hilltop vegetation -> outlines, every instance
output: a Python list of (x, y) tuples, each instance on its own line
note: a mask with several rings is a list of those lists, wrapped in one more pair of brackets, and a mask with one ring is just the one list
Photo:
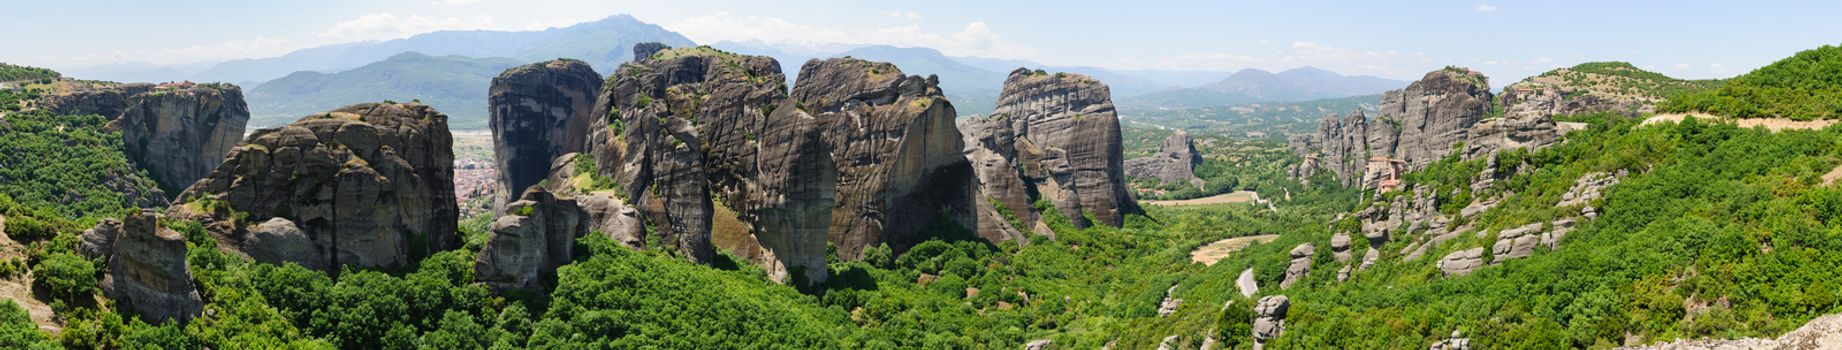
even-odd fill
[(49, 69), (33, 67), (13, 65), (4, 63), (0, 63), (0, 82), (31, 80), (54, 79), (60, 78), (61, 74), (55, 71)]
[(1680, 96), (1661, 106), (1662, 110), (1672, 112), (1703, 112), (1738, 118), (1755, 118), (1778, 117), (1799, 120), (1810, 120), (1842, 118), (1842, 47), (1827, 45), (1819, 48), (1805, 51), (1732, 79), (1718, 89)]
[(1720, 80), (1684, 80), (1674, 78), (1658, 73), (1641, 69), (1627, 62), (1587, 62), (1568, 68), (1558, 69), (1543, 73), (1540, 77), (1557, 77), (1569, 84), (1591, 86), (1585, 90), (1603, 93), (1626, 96), (1636, 96), (1659, 100), (1690, 93), (1708, 90), (1722, 85)]

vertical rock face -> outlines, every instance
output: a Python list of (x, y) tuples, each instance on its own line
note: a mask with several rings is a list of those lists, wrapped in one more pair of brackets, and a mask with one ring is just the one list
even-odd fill
[(1309, 273), (1312, 263), (1312, 258), (1316, 251), (1314, 243), (1305, 243), (1295, 247), (1289, 253), (1291, 260), (1286, 271), (1286, 275), (1279, 288), (1288, 288), (1304, 277)]
[(443, 114), (426, 105), (387, 103), (354, 104), (334, 111), (308, 116), (282, 127), (258, 130), (232, 152), (215, 171), (186, 190), (168, 211), (172, 217), (201, 221), (222, 246), (246, 254), (259, 261), (274, 263), (286, 261), (317, 269), (334, 269), (342, 265), (375, 268), (399, 267), (430, 253), (460, 246), (456, 233), (457, 207), (454, 195), (452, 140)]
[(44, 98), (41, 103), (44, 108), (63, 114), (97, 114), (112, 119), (108, 128), (121, 131), (130, 159), (139, 167), (147, 170), (166, 193), (174, 193), (209, 174), (241, 139), (249, 117), (249, 112), (239, 87), (229, 84), (197, 84), (185, 83), (100, 85)]
[(560, 199), (541, 187), (532, 187), (521, 195), (518, 201), (508, 203), (505, 214), (497, 218), (490, 226), (490, 236), (476, 257), (475, 272), (479, 280), (496, 289), (539, 289), (556, 286), (556, 268), (571, 262), (575, 240), (588, 232), (590, 223), (585, 212), (572, 199)]
[(1136, 178), (1150, 178), (1157, 179), (1162, 183), (1190, 183), (1201, 187), (1202, 181), (1194, 175), (1194, 167), (1201, 164), (1204, 159), (1195, 147), (1193, 141), (1187, 132), (1179, 130), (1163, 142), (1158, 152), (1148, 157), (1130, 159), (1125, 162), (1125, 171), (1128, 176)]
[[(991, 117), (967, 121), (969, 147), (964, 153), (976, 165), (982, 195), (987, 201), (1001, 204), (1014, 213), (1027, 211), (1034, 199), (1048, 199), (1066, 217), (1080, 227), (1096, 224), (1087, 220), (1084, 214), (1092, 214), (1099, 224), (1117, 226), (1123, 223), (1124, 215), (1139, 210), (1126, 187), (1119, 125), (1107, 86), (1084, 75), (1017, 69), (1007, 79), (996, 111)], [(990, 238), (986, 228), (980, 232)]]
[(906, 76), (893, 64), (845, 58), (807, 61), (788, 102), (777, 109), (773, 119), (810, 118), (816, 120), (836, 173), (829, 236), (840, 258), (859, 259), (865, 249), (886, 243), (899, 252), (925, 239), (924, 231), (941, 217), (968, 227), (975, 227), (972, 200), (974, 177), (968, 161), (962, 156), (963, 138), (954, 123), (957, 113), (941, 91), (936, 77)]
[(570, 153), (556, 158), (551, 167), (547, 190), (560, 197), (567, 198), (572, 197), (584, 211), (586, 221), (590, 232), (598, 232), (629, 247), (642, 247), (647, 233), (645, 223), (638, 211), (626, 204), (618, 190), (596, 188), (596, 173), (577, 173), (579, 163), (592, 165), (594, 161), (591, 156), (579, 153)]
[(489, 96), (490, 110), (489, 124), (494, 134), (495, 157), (502, 193), (497, 202), (502, 203), (547, 177), (553, 159), (564, 154), (584, 151), (591, 121), (595, 118), (591, 115), (603, 78), (583, 61), (559, 59), (512, 68), (493, 79)]
[[(1439, 159), (1455, 153), (1468, 159), (1482, 157), (1503, 149), (1544, 147), (1558, 140), (1560, 131), (1547, 116), (1521, 116), (1485, 119), (1492, 109), (1492, 96), (1486, 79), (1481, 73), (1461, 68), (1448, 68), (1431, 72), (1405, 89), (1387, 92), (1383, 95), (1377, 115), (1372, 119), (1358, 112), (1345, 118), (1327, 117), (1313, 136), (1288, 139), (1292, 149), (1308, 160), (1289, 173), (1296, 177), (1309, 177), (1318, 167), (1331, 171), (1343, 185), (1392, 190), (1402, 173), (1418, 170)], [(1464, 149), (1453, 149), (1462, 142)]]
[[(737, 55), (703, 47), (660, 51), (623, 66), (605, 83), (606, 89), (596, 105), (589, 146), (601, 174), (616, 180), (627, 198), (658, 228), (659, 240), (695, 261), (710, 262), (716, 255), (711, 241), (713, 216), (718, 206), (740, 205), (722, 210), (748, 216), (762, 185), (757, 180), (762, 161), (776, 160), (757, 156), (764, 148), (781, 146), (758, 140), (769, 133), (765, 116), (787, 96), (778, 63), (767, 57)], [(747, 237), (751, 228), (725, 235)]]
[(154, 211), (143, 210), (132, 212), (125, 220), (105, 222), (120, 225), (108, 229), (118, 234), (108, 249), (108, 271), (100, 282), (106, 296), (126, 305), (144, 320), (154, 323), (169, 320), (184, 323), (198, 316), (204, 304), (193, 283), (186, 260), (186, 240), (180, 233), (159, 226)]

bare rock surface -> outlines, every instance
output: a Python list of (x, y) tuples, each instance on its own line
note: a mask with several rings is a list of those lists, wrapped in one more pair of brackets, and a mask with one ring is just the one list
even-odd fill
[(1449, 254), (1443, 258), (1437, 263), (1437, 267), (1446, 275), (1451, 276), (1460, 276), (1468, 274), (1474, 270), (1484, 265), (1482, 254), (1484, 248), (1480, 247), (1458, 251)]
[(576, 239), (588, 233), (590, 223), (586, 213), (575, 200), (559, 198), (541, 187), (532, 187), (521, 195), (518, 201), (507, 203), (506, 213), (498, 217), (490, 226), (487, 241), (475, 258), (475, 273), (478, 280), (496, 289), (541, 289), (556, 286), (556, 268), (571, 262)]
[(1255, 348), (1261, 348), (1264, 343), (1282, 335), (1285, 329), (1285, 321), (1290, 304), (1287, 296), (1277, 295), (1260, 298), (1254, 306), (1255, 319), (1252, 326), (1253, 338), (1255, 342)]
[(289, 125), (256, 131), (208, 176), (189, 187), (167, 211), (174, 218), (201, 222), (225, 250), (242, 253), (265, 263), (294, 262), (310, 268), (331, 270), (346, 265), (368, 268), (396, 268), (435, 252), (460, 246), (456, 229), (458, 212), (454, 189), (452, 142), (445, 115), (422, 103), (362, 103), (304, 117)]
[[(1027, 212), (1036, 199), (1048, 199), (1063, 216), (1080, 228), (1096, 224), (1120, 226), (1126, 214), (1140, 211), (1126, 187), (1119, 122), (1107, 86), (1089, 76), (1067, 73), (1050, 73), (1039, 70), (1017, 69), (1007, 78), (996, 112), (991, 116), (967, 121), (967, 158), (971, 159), (978, 174), (981, 196), (1014, 212)], [(1030, 213), (1019, 217), (1025, 220), (1047, 214)], [(992, 239), (987, 228), (981, 227), (981, 233)], [(1086, 214), (1091, 214), (1096, 222), (1089, 222)], [(1035, 222), (1023, 222), (1025, 226), (1035, 226)]]
[(1291, 260), (1286, 271), (1285, 279), (1281, 283), (1280, 288), (1288, 288), (1303, 278), (1309, 273), (1312, 263), (1312, 256), (1316, 253), (1315, 245), (1311, 243), (1303, 243), (1291, 250), (1289, 253)]
[(1774, 339), (1757, 338), (1680, 340), (1648, 346), (1622, 347), (1618, 349), (1638, 350), (1809, 350), (1842, 348), (1842, 315), (1833, 314), (1816, 318), (1808, 322), (1803, 326)]
[(108, 248), (108, 270), (99, 284), (107, 297), (125, 305), (143, 320), (156, 324), (171, 321), (183, 324), (198, 316), (204, 304), (193, 282), (187, 262), (186, 239), (179, 233), (160, 226), (156, 213), (150, 210), (131, 211), (129, 216), (121, 220), (113, 245)]
[(74, 90), (44, 97), (39, 103), (40, 107), (62, 114), (97, 114), (109, 119), (108, 129), (120, 131), (130, 160), (138, 167), (147, 171), (166, 193), (176, 193), (209, 174), (242, 138), (250, 114), (240, 87), (231, 84), (178, 82), (161, 84), (124, 84), (98, 83), (83, 85)]
[(517, 194), (547, 178), (554, 159), (565, 154), (583, 151), (586, 145), (595, 102), (600, 91), (603, 78), (583, 61), (559, 59), (511, 68), (492, 80), (489, 92), (489, 125), (493, 133), (495, 166), (501, 190), (496, 204), (508, 203)]
[(1202, 181), (1194, 175), (1194, 167), (1201, 164), (1204, 159), (1195, 147), (1194, 142), (1190, 135), (1182, 130), (1178, 130), (1162, 143), (1158, 152), (1146, 157), (1129, 159), (1124, 163), (1126, 175), (1133, 178), (1144, 178), (1157, 179), (1163, 184), (1186, 183), (1201, 187)]

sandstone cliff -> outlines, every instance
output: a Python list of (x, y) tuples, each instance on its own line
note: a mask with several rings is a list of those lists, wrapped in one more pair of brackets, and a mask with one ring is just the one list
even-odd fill
[(431, 253), (457, 247), (457, 205), (454, 194), (452, 141), (446, 115), (419, 103), (400, 104), (388, 102), (359, 104), (305, 117), (283, 127), (258, 130), (232, 152), (215, 171), (186, 190), (169, 210), (169, 216), (202, 222), (222, 247), (267, 263), (294, 262), (310, 268), (331, 270), (343, 265), (371, 268), (401, 267)]
[(476, 256), (475, 271), (478, 280), (498, 290), (515, 289), (538, 289), (554, 287), (556, 283), (556, 269), (572, 261), (576, 239), (588, 233), (590, 223), (587, 216), (575, 200), (559, 198), (541, 187), (532, 187), (521, 195), (518, 201), (508, 203), (505, 214), (498, 217), (491, 225), (487, 241)]
[(181, 234), (159, 225), (157, 215), (151, 210), (130, 211), (128, 216), (120, 220), (108, 219), (82, 234), (82, 251), (86, 256), (107, 258), (107, 271), (100, 283), (105, 295), (127, 307), (145, 321), (156, 324), (166, 321), (175, 321), (183, 324), (198, 316), (203, 306), (202, 300), (192, 281), (187, 259), (187, 242)]
[(1195, 176), (1194, 167), (1201, 164), (1204, 159), (1195, 147), (1193, 140), (1187, 132), (1179, 130), (1163, 142), (1158, 152), (1147, 157), (1128, 159), (1124, 164), (1126, 175), (1135, 178), (1157, 179), (1162, 183), (1187, 183), (1200, 187), (1203, 181)]
[(559, 59), (512, 68), (493, 79), (489, 94), (490, 113), (489, 124), (494, 136), (495, 159), (501, 191), (494, 204), (503, 204), (548, 177), (553, 159), (564, 154), (584, 151), (596, 97), (600, 91), (603, 78), (583, 61)]
[(230, 84), (197, 84), (185, 82), (160, 84), (78, 84), (73, 90), (46, 96), (38, 102), (41, 107), (62, 114), (98, 114), (110, 119), (109, 129), (121, 131), (129, 158), (140, 168), (147, 170), (166, 193), (176, 193), (210, 173), (242, 138), (250, 114), (240, 88)]
[(1394, 190), (1402, 173), (1418, 170), (1439, 159), (1455, 153), (1467, 159), (1484, 157), (1499, 150), (1513, 148), (1540, 148), (1558, 141), (1561, 131), (1547, 116), (1526, 116), (1488, 117), (1492, 110), (1492, 96), (1485, 76), (1467, 69), (1448, 67), (1428, 74), (1405, 89), (1388, 92), (1382, 97), (1377, 115), (1371, 118), (1358, 111), (1344, 118), (1326, 117), (1314, 135), (1289, 139), (1291, 148), (1306, 158), (1305, 162), (1292, 170), (1291, 175), (1297, 178), (1308, 178), (1319, 169), (1329, 170), (1342, 185)]
[[(1017, 69), (1007, 79), (996, 112), (990, 117), (972, 119), (966, 122), (967, 137), (965, 155), (974, 165), (979, 181), (981, 215), (979, 233), (989, 239), (1001, 239), (1014, 234), (1012, 228), (1002, 227), (1004, 221), (989, 220), (998, 217), (993, 211), (1008, 211), (1025, 226), (1037, 232), (1045, 232), (1035, 224), (1042, 213), (1028, 213), (1037, 199), (1046, 199), (1078, 227), (1100, 224), (1115, 226), (1122, 224), (1124, 215), (1140, 210), (1126, 188), (1119, 126), (1107, 86), (1091, 77), (1075, 74)], [(1091, 214), (1097, 223), (1087, 221), (1086, 214)]]

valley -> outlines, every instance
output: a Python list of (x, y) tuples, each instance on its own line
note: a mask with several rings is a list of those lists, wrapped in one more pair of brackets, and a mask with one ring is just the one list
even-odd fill
[[(1244, 54), (1189, 55), (1159, 60), (1211, 67), (1052, 64), (968, 54), (1013, 43), (981, 35), (985, 21), (915, 47), (866, 42), (708, 40), (761, 20), (788, 32), (829, 30), (726, 14), (658, 24), (627, 15), (541, 29), (430, 29), (381, 39), (298, 48), (278, 55), (141, 71), (84, 70), (167, 82), (110, 81), (24, 65), (0, 64), (0, 297), (0, 349), (1438, 349), (1837, 349), (1842, 340), (1842, 126), (1842, 45), (1807, 47), (1727, 79), (1690, 79), (1644, 64), (1600, 60), (1527, 66), (1528, 75), (1488, 76), (1511, 63), (1447, 64), (1413, 53), (1338, 50), (1299, 40), (1272, 63)], [(1340, 66), (1407, 80), (1313, 68), (1343, 55), (1374, 62)], [(934, 15), (893, 11), (873, 20), (922, 21)], [(1238, 70), (1197, 62), (1224, 58)]]

